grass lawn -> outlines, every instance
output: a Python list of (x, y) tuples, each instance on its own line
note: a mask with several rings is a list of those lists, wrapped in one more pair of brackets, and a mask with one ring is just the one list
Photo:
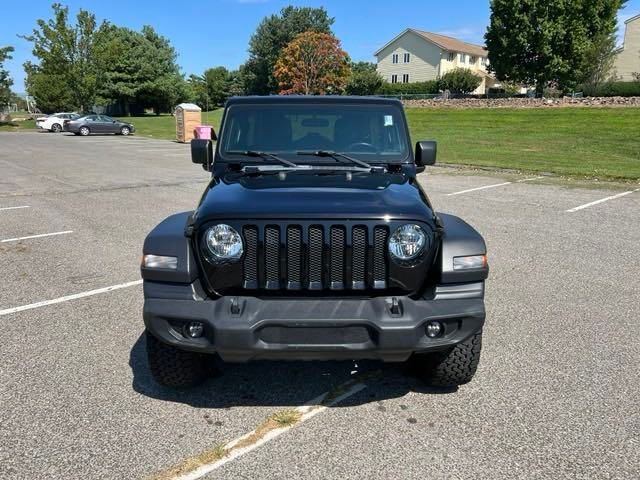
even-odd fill
[[(152, 115), (125, 117), (119, 117), (119, 119), (132, 123), (136, 129), (136, 135), (165, 139), (175, 140), (176, 136), (176, 124), (174, 116), (167, 114), (157, 116)], [(217, 133), (218, 132), (223, 110), (221, 108), (214, 111), (206, 112), (202, 112), (202, 120), (203, 124), (212, 125)]]
[(422, 140), (438, 140), (438, 162), (517, 169), (535, 172), (550, 172), (561, 175), (627, 179), (640, 179), (640, 108), (562, 108), (528, 109), (441, 109), (409, 108), (407, 114), (413, 141)]
[(11, 131), (16, 131), (28, 129), (36, 129), (35, 120), (25, 120), (23, 121), (19, 121), (8, 123), (0, 122), (0, 132)]

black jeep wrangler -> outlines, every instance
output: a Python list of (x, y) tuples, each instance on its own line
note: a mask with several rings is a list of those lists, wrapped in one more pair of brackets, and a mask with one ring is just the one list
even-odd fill
[(445, 386), (460, 385), (471, 381), (479, 361), (484, 320), (484, 282), (488, 275), (485, 243), (479, 233), (461, 219), (435, 211), (415, 176), (436, 161), (436, 142), (417, 142), (414, 154), (401, 102), (378, 98), (344, 97), (275, 96), (234, 98), (227, 103), (215, 149), (211, 140), (192, 140), (192, 159), (213, 175), (195, 211), (174, 214), (155, 227), (145, 240), (141, 271), (144, 282), (144, 318), (148, 359), (152, 374), (159, 383), (173, 388), (199, 384), (222, 362), (245, 362), (256, 359), (301, 360), (374, 359), (390, 362), (411, 361), (429, 384)]

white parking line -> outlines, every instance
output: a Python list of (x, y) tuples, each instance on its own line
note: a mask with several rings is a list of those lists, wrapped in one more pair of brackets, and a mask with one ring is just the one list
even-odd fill
[(73, 231), (59, 231), (61, 232), (56, 232), (43, 234), (33, 235), (21, 237), (12, 238), (1, 240), (0, 239), (0, 243), (14, 242), (17, 241), (29, 239), (39, 238), (53, 236), (68, 234), (73, 233)]
[(248, 433), (228, 443), (223, 447), (227, 454), (220, 459), (201, 466), (196, 469), (181, 475), (174, 476), (172, 480), (197, 480), (226, 464), (256, 449), (302, 423), (323, 412), (328, 408), (337, 404), (349, 397), (367, 388), (367, 385), (362, 383), (356, 383), (341, 395), (324, 404), (323, 403), (328, 393), (323, 394), (302, 406), (292, 409), (301, 415), (299, 419), (295, 424), (274, 429), (270, 431), (256, 441), (251, 443), (247, 446), (237, 446), (246, 440), (256, 435), (256, 430)]
[(0, 316), (4, 316), (23, 311), (33, 309), (77, 299), (104, 293), (141, 284), (143, 280), (134, 281), (97, 289), (83, 292), (40, 302), (2, 310), (0, 310)]
[(30, 208), (30, 206), (26, 206), (26, 205), (24, 206), (4, 207), (1, 207), (0, 210), (1, 211), (19, 209)]
[(622, 193), (607, 197), (585, 204), (575, 207), (565, 211), (571, 213), (584, 209), (612, 200), (623, 197), (636, 192), (640, 191), (640, 188), (634, 190), (623, 192)]
[[(488, 189), (509, 185), (515, 182), (502, 182), (504, 183), (495, 184), (479, 187), (469, 189), (452, 193), (446, 194), (446, 196), (453, 196), (471, 192)], [(544, 178), (540, 176), (539, 177), (535, 177), (519, 180), (514, 183), (520, 183), (524, 182), (531, 181)]]

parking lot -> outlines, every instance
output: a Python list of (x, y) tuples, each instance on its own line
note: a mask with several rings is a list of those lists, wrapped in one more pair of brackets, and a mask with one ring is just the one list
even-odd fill
[(399, 366), (370, 362), (300, 363), (258, 363), (227, 366), (225, 374), (188, 393), (168, 392), (153, 384), (145, 362), (139, 263), (143, 239), (149, 230), (170, 213), (195, 208), (209, 174), (190, 162), (188, 145), (136, 137), (78, 137), (64, 134), (0, 133), (0, 327), (0, 479), (66, 478), (175, 478), (171, 470), (255, 430), (275, 412), (303, 406), (329, 392), (340, 400), (328, 408), (319, 409), (282, 434), (248, 446), (245, 454), (213, 464), (203, 478), (344, 478), (585, 478), (639, 478), (640, 466), (640, 185), (574, 187), (536, 175), (477, 173), (436, 167), (419, 176), (437, 210), (461, 216), (485, 235), (490, 253), (491, 273), (487, 290), (487, 319), (482, 360), (474, 382), (455, 391), (430, 390)]

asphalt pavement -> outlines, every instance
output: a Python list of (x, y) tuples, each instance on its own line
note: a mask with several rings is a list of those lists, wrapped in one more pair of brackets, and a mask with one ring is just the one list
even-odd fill
[(582, 182), (580, 186), (544, 176), (465, 171), (431, 167), (419, 177), (437, 210), (461, 216), (486, 236), (492, 273), (487, 285), (487, 320), (481, 364), (473, 382), (454, 391), (429, 389), (399, 366), (370, 362), (266, 362), (227, 366), (225, 374), (189, 392), (169, 392), (152, 383), (144, 356), (141, 285), (137, 284), (142, 243), (147, 231), (169, 214), (194, 208), (208, 180), (208, 173), (190, 162), (188, 145), (137, 137), (81, 137), (40, 133), (0, 133), (0, 429), (0, 479), (99, 479), (144, 478), (162, 472), (253, 431), (275, 412), (298, 407), (360, 375), (364, 388), (241, 456), (216, 465), (204, 478), (241, 479), (477, 478), (481, 479), (546, 478), (623, 479), (640, 478), (640, 214), (640, 186)]

